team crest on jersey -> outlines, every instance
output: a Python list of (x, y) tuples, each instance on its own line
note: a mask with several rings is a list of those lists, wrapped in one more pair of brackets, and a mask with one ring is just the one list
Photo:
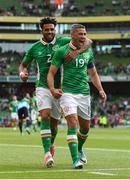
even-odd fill
[(83, 58), (85, 59), (86, 63), (89, 61), (89, 57), (88, 53), (83, 53)]
[(88, 59), (88, 54), (87, 53), (83, 53), (83, 57), (84, 59)]
[(41, 55), (43, 53), (40, 51), (39, 50), (38, 55)]
[(58, 50), (59, 46), (58, 45), (54, 45), (52, 49), (54, 51)]

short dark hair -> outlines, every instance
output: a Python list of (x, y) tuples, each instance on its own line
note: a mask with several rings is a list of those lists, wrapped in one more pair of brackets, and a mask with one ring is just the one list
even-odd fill
[(84, 25), (80, 24), (73, 24), (71, 27), (71, 31), (73, 31), (77, 29), (82, 28), (86, 29)]
[(54, 24), (55, 27), (57, 24), (57, 22), (55, 18), (47, 17), (46, 17), (40, 20), (40, 28), (42, 29), (44, 24)]

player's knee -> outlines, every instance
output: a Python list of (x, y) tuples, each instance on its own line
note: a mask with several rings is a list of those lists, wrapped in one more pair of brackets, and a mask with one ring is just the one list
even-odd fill
[(43, 119), (50, 119), (50, 113), (45, 113), (43, 114), (42, 112), (41, 117)]
[(80, 130), (80, 133), (84, 134), (88, 134), (89, 130), (89, 128), (80, 128), (79, 132)]
[(41, 116), (43, 120), (50, 120), (50, 114), (42, 114), (42, 116)]
[(44, 111), (40, 111), (40, 115), (43, 120), (50, 120), (50, 111), (48, 110), (42, 110)]
[(69, 128), (77, 128), (77, 123), (78, 121), (75, 115), (70, 115), (66, 117), (67, 123)]
[(89, 132), (90, 126), (90, 121), (84, 121), (84, 123), (81, 123), (80, 121), (80, 131), (85, 134), (87, 134)]

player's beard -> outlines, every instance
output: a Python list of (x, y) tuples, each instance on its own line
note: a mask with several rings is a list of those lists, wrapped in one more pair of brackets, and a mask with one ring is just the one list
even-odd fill
[(78, 44), (78, 48), (80, 49), (81, 48), (85, 45), (85, 42), (81, 41), (83, 42), (80, 41)]
[(52, 42), (55, 36), (56, 35), (53, 35), (49, 34), (48, 36), (44, 36), (44, 40), (48, 43)]

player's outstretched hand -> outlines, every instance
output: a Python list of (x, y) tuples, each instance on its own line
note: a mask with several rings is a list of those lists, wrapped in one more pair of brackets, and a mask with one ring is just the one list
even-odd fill
[(76, 59), (79, 54), (84, 52), (86, 49), (91, 47), (92, 41), (91, 40), (87, 38), (83, 45), (80, 49), (70, 51), (66, 54), (65, 59), (65, 63), (69, 63), (70, 62), (74, 59)]
[(77, 51), (78, 50), (73, 50), (75, 51), (70, 51), (66, 54), (65, 59), (65, 63), (69, 63), (70, 62), (74, 59), (76, 59), (78, 54)]
[(100, 90), (102, 91), (99, 91), (100, 96), (103, 102), (103, 104), (105, 104), (107, 99), (106, 92), (105, 94), (104, 90)]

